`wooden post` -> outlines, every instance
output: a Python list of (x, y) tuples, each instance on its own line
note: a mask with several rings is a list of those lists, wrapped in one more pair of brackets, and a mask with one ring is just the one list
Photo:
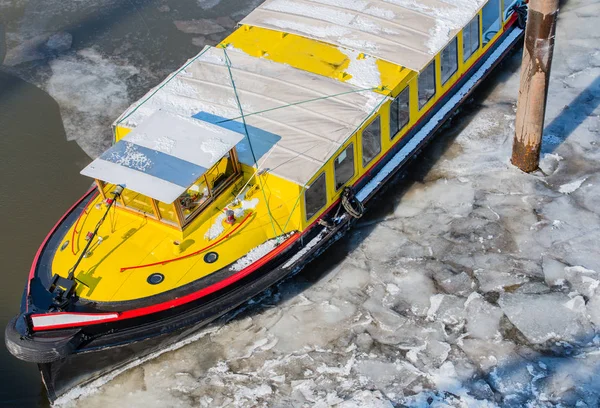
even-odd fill
[(516, 117), (515, 134), (511, 162), (525, 172), (535, 171), (538, 167), (544, 124), (549, 80), (553, 55), (555, 34), (559, 0), (530, 0), (523, 53), (520, 86)]

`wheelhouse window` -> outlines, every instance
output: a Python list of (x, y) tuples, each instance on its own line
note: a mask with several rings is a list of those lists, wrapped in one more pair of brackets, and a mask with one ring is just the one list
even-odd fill
[(239, 174), (237, 162), (237, 158), (233, 157), (234, 154), (232, 150), (222, 158), (210, 169), (193, 184), (187, 190), (187, 191), (178, 198), (177, 203), (181, 211), (183, 221), (186, 222), (192, 219), (220, 194), (223, 190), (229, 186)]
[(363, 132), (362, 137), (362, 147), (363, 163), (363, 167), (366, 167), (381, 151), (381, 119), (379, 115), (378, 117), (367, 126)]
[(441, 74), (442, 84), (445, 85), (452, 76), (457, 72), (458, 68), (458, 48), (456, 36), (444, 49), (441, 54)]
[(479, 49), (480, 43), (479, 30), (480, 22), (480, 18), (478, 14), (463, 30), (463, 61), (465, 62)]
[[(126, 188), (122, 192), (116, 204), (124, 207), (130, 210), (142, 213), (148, 216), (155, 217), (154, 206), (151, 198)], [(112, 199), (114, 190), (117, 186), (115, 184), (103, 182), (97, 179), (97, 183), (101, 189), (104, 198)]]
[(421, 109), (432, 99), (436, 92), (436, 88), (435, 59), (424, 69), (419, 76), (418, 81), (418, 88), (419, 109)]
[(306, 217), (307, 221), (313, 217), (325, 206), (327, 202), (326, 183), (326, 178), (325, 173), (322, 173), (311, 185), (306, 188), (304, 195), (305, 203)]
[(391, 104), (390, 109), (390, 138), (393, 140), (400, 131), (408, 124), (410, 120), (409, 101), (409, 87), (406, 87), (394, 100)]
[(126, 208), (141, 212), (147, 215), (154, 216), (154, 207), (153, 209), (152, 199), (144, 195), (125, 188), (121, 195), (122, 203)]
[(180, 222), (177, 212), (177, 207), (175, 203), (171, 204), (167, 204), (157, 201), (157, 205), (161, 219), (165, 223), (177, 226), (179, 226)]
[(498, 32), (500, 29), (501, 24), (500, 15), (500, 0), (489, 0), (487, 4), (483, 7), (482, 12), (483, 40), (484, 45), (488, 43)]
[(354, 148), (352, 142), (346, 149), (337, 156), (334, 162), (334, 170), (336, 191), (345, 185), (354, 175), (355, 170), (354, 157)]

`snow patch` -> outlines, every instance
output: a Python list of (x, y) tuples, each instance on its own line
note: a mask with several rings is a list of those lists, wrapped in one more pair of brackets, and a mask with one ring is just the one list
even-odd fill
[(570, 194), (574, 192), (581, 187), (581, 185), (587, 180), (587, 176), (578, 180), (573, 181), (569, 183), (561, 185), (558, 191), (564, 194)]
[[(206, 240), (210, 241), (216, 239), (224, 232), (225, 228), (223, 224), (227, 216), (224, 210), (218, 215), (217, 215), (213, 223), (206, 232), (204, 236)], [(238, 208), (234, 208), (234, 202), (229, 203), (226, 207), (233, 210), (235, 218), (240, 218), (244, 216), (247, 210), (255, 209), (259, 202), (258, 198), (255, 198), (251, 200), (242, 200)]]
[(231, 267), (232, 270), (239, 271), (249, 266), (255, 262), (259, 260), (272, 251), (278, 246), (279, 241), (277, 238), (268, 241), (256, 247), (249, 252), (243, 257), (234, 263)]

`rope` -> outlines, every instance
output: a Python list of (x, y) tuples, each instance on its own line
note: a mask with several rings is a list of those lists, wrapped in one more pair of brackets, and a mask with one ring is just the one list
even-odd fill
[[(231, 68), (231, 61), (229, 58), (225, 47), (223, 47), (226, 65), (229, 73), (237, 105), (238, 105), (243, 123), (244, 130), (255, 165), (258, 171), (258, 163), (254, 151), (247, 126), (243, 110), (235, 82), (233, 76)], [(275, 226), (274, 219), (272, 214), (270, 208), (264, 189), (264, 185), (260, 176), (256, 177), (259, 181), (269, 216), (274, 233), (274, 236), (277, 236), (277, 230)]]
[[(256, 112), (248, 113), (242, 116), (222, 120), (215, 123), (218, 124), (225, 123), (231, 121), (237, 120), (242, 118), (273, 111), (281, 109), (288, 107), (295, 106), (307, 103), (323, 100), (340, 96), (367, 91), (373, 91), (379, 89), (378, 87), (371, 87), (367, 88), (363, 88), (355, 90), (349, 91), (344, 92), (311, 99), (288, 104)], [(380, 89), (385, 90), (387, 89), (385, 86)]]
[(345, 187), (342, 194), (342, 200), (341, 198), (342, 205), (349, 215), (357, 219), (361, 218), (364, 213), (364, 206), (355, 196), (354, 190), (350, 187)]

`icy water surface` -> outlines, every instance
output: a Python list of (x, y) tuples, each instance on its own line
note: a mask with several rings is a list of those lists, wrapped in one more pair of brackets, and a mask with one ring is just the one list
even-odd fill
[[(600, 2), (570, 0), (562, 4), (541, 171), (525, 176), (509, 164), (518, 82), (519, 54), (512, 56), (476, 94), (473, 101), (411, 166), (405, 179), (395, 183), (357, 227), (318, 262), (198, 335), (190, 343), (139, 364), (124, 373), (73, 393), (59, 405), (73, 407), (133, 406), (162, 407), (597, 407), (600, 402), (600, 275), (600, 137)], [(209, 42), (222, 38), (236, 21), (257, 3), (219, 0), (185, 1), (0, 1), (3, 16), (9, 15), (5, 69), (40, 86), (59, 102), (67, 137), (93, 156), (109, 143), (108, 123), (124, 107)], [(26, 391), (18, 393), (14, 373), (23, 373), (30, 388), (41, 387), (30, 369), (2, 357), (7, 399), (25, 398)], [(23, 258), (9, 277), (19, 293), (27, 264)], [(64, 138), (53, 141), (70, 164), (79, 153), (66, 152)], [(16, 312), (17, 294), (3, 301)], [(40, 215), (50, 225), (56, 214)], [(83, 188), (72, 186), (64, 194), (81, 192)], [(34, 395), (28, 401), (32, 407), (42, 398)], [(19, 186), (22, 196), (31, 190)], [(16, 242), (3, 247), (14, 250)]]

